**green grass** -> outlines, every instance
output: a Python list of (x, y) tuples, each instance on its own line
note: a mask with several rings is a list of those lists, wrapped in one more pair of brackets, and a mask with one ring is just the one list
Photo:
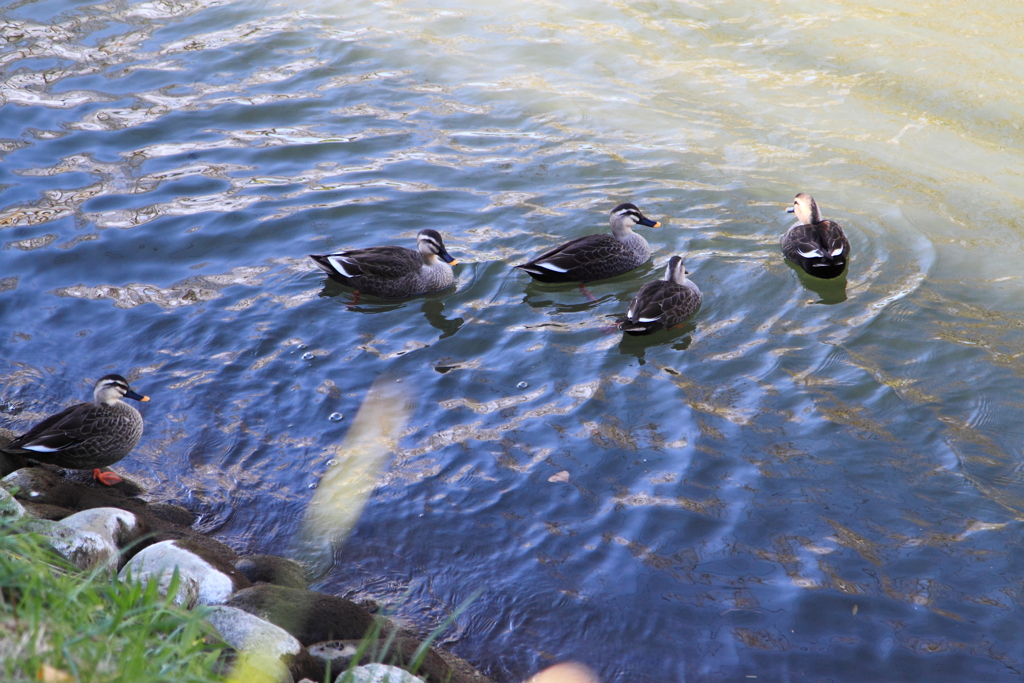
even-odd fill
[[(223, 646), (203, 617), (204, 610), (185, 611), (157, 593), (157, 581), (144, 588), (139, 584), (124, 584), (99, 573), (84, 573), (67, 564), (49, 549), (44, 538), (20, 532), (17, 523), (0, 527), (0, 680), (17, 683), (41, 680), (40, 673), (46, 665), (59, 671), (53, 679), (86, 683), (220, 683), (224, 677), (212, 673)], [(173, 586), (168, 595), (177, 594)]]
[[(254, 671), (241, 666), (228, 677), (213, 673), (224, 646), (204, 618), (207, 609), (201, 606), (189, 612), (157, 593), (158, 584), (121, 583), (100, 570), (83, 573), (55, 554), (41, 535), (23, 532), (17, 523), (0, 525), (0, 682), (25, 683), (41, 680), (44, 667), (52, 667), (50, 680), (83, 683), (252, 683)], [(392, 647), (396, 631), (384, 639), (383, 621), (379, 619), (361, 643), (357, 657), (349, 668), (373, 662), (391, 663), (416, 674), (431, 643), (468, 607), (478, 594), (459, 607), (404, 661)], [(176, 595), (177, 576), (167, 595)]]

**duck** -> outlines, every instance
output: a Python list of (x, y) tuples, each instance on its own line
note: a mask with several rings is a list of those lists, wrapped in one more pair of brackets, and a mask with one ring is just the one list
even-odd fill
[(638, 207), (631, 203), (621, 203), (612, 210), (609, 218), (612, 234), (592, 234), (569, 241), (528, 262), (514, 266), (530, 275), (536, 280), (548, 283), (585, 282), (613, 277), (637, 268), (649, 260), (651, 251), (646, 239), (632, 230), (633, 226), (660, 227), (661, 223), (645, 217)]
[(646, 283), (632, 300), (627, 310), (626, 316), (618, 321), (618, 329), (632, 335), (644, 335), (668, 328), (687, 320), (699, 310), (702, 302), (702, 295), (697, 285), (686, 277), (687, 273), (682, 256), (673, 254), (667, 265), (664, 279)]
[(441, 234), (434, 229), (424, 229), (417, 234), (417, 250), (396, 246), (378, 246), (322, 255), (308, 255), (317, 265), (333, 279), (354, 288), (360, 293), (386, 298), (405, 298), (443, 290), (454, 283), (454, 273), (451, 266), (459, 263), (445, 248)]
[(850, 245), (841, 226), (836, 222), (822, 219), (817, 203), (811, 196), (805, 193), (798, 193), (795, 198), (793, 205), (786, 209), (786, 213), (794, 213), (800, 222), (789, 229), (782, 238), (781, 245), (784, 256), (812, 276), (824, 279), (832, 279), (838, 277), (845, 271), (850, 253)]
[(143, 418), (137, 409), (121, 400), (127, 398), (146, 403), (150, 398), (132, 390), (127, 380), (119, 374), (109, 374), (100, 378), (95, 385), (92, 402), (77, 404), (47, 418), (0, 450), (6, 454), (24, 457), (70, 469), (93, 470), (94, 479), (105, 485), (111, 486), (123, 480), (116, 473), (99, 469), (120, 461), (130, 453), (138, 443), (143, 432)]

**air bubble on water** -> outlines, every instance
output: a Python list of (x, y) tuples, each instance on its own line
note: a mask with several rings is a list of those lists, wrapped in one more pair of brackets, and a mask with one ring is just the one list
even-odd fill
[(297, 347), (298, 349), (303, 350), (308, 348), (308, 345), (304, 344), (299, 344)]
[(312, 352), (307, 352), (302, 355), (302, 359), (305, 360), (312, 360), (316, 357), (315, 356)]
[(329, 420), (334, 422), (338, 422), (342, 420), (344, 416), (340, 413), (338, 412), (334, 412), (329, 416)]
[(310, 489), (316, 489), (318, 486), (317, 482), (313, 482), (308, 485), (309, 490)]
[(332, 467), (337, 465), (337, 460), (335, 459), (331, 459), (326, 462), (328, 467)]
[(526, 381), (522, 381), (517, 384), (517, 388), (522, 389), (527, 389), (529, 385)]

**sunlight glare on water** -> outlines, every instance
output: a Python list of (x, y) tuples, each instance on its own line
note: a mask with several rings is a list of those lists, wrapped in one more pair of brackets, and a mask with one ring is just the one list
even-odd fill
[[(0, 424), (18, 430), (89, 395), (96, 377), (118, 371), (149, 397), (143, 442), (118, 468), (150, 486), (150, 499), (180, 503), (200, 513), (199, 527), (246, 553), (287, 553), (321, 477), (341, 458), (350, 421), (378, 377), (400, 379), (414, 407), (376, 490), (318, 590), (400, 602), (398, 615), (427, 632), (478, 590), (483, 591), (448, 635), (449, 646), (499, 682), (520, 681), (556, 660), (579, 659), (608, 682), (855, 678), (862, 680), (996, 680), (1020, 674), (1020, 517), (1024, 504), (1020, 419), (1024, 342), (1021, 127), (1024, 122), (1024, 6), (987, 0), (972, 3), (455, 1), (287, 3), (203, 0), (102, 3), (21, 0), (0, 7), (0, 316)], [(454, 289), (403, 301), (360, 298), (324, 277), (306, 255), (383, 244), (411, 246), (422, 228), (438, 229), (458, 263)], [(640, 229), (655, 253), (646, 266), (587, 287), (535, 284), (509, 267), (573, 237), (607, 230), (609, 210), (630, 200), (663, 227)], [(782, 261), (778, 239), (793, 221), (783, 211), (802, 190), (847, 229), (853, 258), (845, 281), (813, 281)], [(704, 294), (702, 310), (685, 326), (646, 338), (622, 338), (613, 325), (643, 283), (659, 276), (677, 252)]]

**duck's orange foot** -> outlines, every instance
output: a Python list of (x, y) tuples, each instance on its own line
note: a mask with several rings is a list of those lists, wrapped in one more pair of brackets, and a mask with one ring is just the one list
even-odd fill
[(101, 483), (108, 486), (112, 486), (123, 481), (121, 477), (115, 473), (110, 471), (105, 472), (96, 467), (93, 471), (93, 477)]
[(598, 300), (592, 293), (587, 290), (585, 286), (586, 282), (580, 282), (579, 288), (582, 294), (591, 302), (597, 302)]

